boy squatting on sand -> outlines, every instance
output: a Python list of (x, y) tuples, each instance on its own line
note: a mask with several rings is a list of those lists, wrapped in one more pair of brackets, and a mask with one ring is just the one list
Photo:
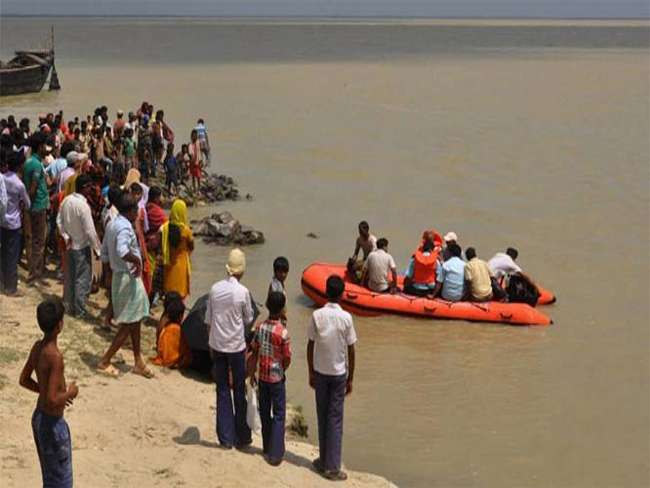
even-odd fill
[[(57, 338), (63, 327), (64, 305), (58, 297), (43, 301), (37, 308), (37, 321), (45, 336), (34, 344), (20, 376), (20, 385), (38, 394), (38, 401), (32, 417), (32, 428), (41, 468), (44, 487), (69, 488), (73, 482), (70, 430), (63, 416), (65, 407), (71, 405), (78, 393), (78, 388), (74, 382), (66, 387), (63, 357), (58, 347)], [(31, 376), (36, 371), (36, 382)]]

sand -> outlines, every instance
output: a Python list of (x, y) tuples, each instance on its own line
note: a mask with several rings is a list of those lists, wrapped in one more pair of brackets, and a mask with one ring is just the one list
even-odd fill
[[(119, 352), (121, 377), (114, 379), (96, 374), (93, 368), (112, 336), (101, 331), (97, 323), (79, 321), (66, 316), (64, 328), (59, 343), (65, 359), (67, 381), (76, 380), (80, 391), (74, 405), (66, 410), (65, 415), (72, 431), (73, 465), (76, 486), (99, 488), (104, 487), (170, 487), (189, 486), (232, 487), (258, 486), (271, 487), (316, 487), (333, 485), (311, 470), (311, 460), (318, 455), (317, 448), (289, 436), (284, 464), (276, 468), (269, 466), (261, 456), (261, 438), (255, 434), (251, 453), (218, 449), (215, 432), (215, 385), (177, 371), (150, 366), (157, 373), (154, 379), (148, 380), (129, 372), (134, 360), (129, 349)], [(4, 488), (36, 486), (40, 485), (40, 471), (31, 431), (30, 420), (37, 396), (18, 385), (19, 373), (31, 346), (40, 336), (35, 319), (35, 309), (45, 292), (60, 293), (61, 286), (54, 285), (44, 290), (27, 290), (24, 298), (10, 299), (0, 295), (0, 422), (3, 426), (0, 441), (0, 478)], [(345, 487), (394, 487), (392, 483), (371, 474), (350, 472)], [(143, 330), (143, 350), (150, 357), (155, 334), (153, 327), (147, 325)], [(98, 317), (104, 302), (103, 292), (92, 297), (89, 310)]]

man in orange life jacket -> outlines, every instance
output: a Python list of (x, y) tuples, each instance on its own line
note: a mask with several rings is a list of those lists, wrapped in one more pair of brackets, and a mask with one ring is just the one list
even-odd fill
[(434, 290), (436, 285), (436, 267), (440, 251), (440, 247), (436, 246), (434, 232), (428, 231), (423, 234), (423, 244), (419, 247), (411, 258), (409, 264), (405, 277), (405, 283), (404, 292), (408, 294), (419, 296), (432, 296)]

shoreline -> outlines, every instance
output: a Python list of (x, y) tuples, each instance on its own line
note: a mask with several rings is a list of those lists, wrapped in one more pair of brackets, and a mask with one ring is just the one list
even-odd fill
[[(124, 486), (190, 486), (213, 485), (216, 480), (224, 486), (245, 486), (262, 483), (266, 486), (332, 486), (330, 482), (312, 470), (310, 461), (319, 454), (317, 448), (290, 432), (289, 427), (299, 410), (287, 405), (287, 453), (281, 467), (270, 467), (261, 456), (261, 436), (254, 434), (251, 453), (220, 450), (215, 440), (215, 397), (214, 384), (188, 371), (171, 370), (148, 364), (156, 375), (151, 381), (129, 372), (134, 361), (128, 348), (121, 349), (114, 362), (122, 374), (117, 380), (95, 373), (95, 365), (115, 333), (101, 330), (99, 314), (107, 301), (102, 290), (89, 299), (88, 308), (93, 318), (84, 322), (66, 315), (59, 346), (64, 356), (67, 382), (76, 381), (80, 391), (74, 405), (66, 409), (65, 415), (72, 433), (73, 465), (76, 485), (97, 487)], [(21, 298), (9, 298), (0, 294), (0, 322), (3, 332), (0, 336), (0, 389), (4, 398), (0, 405), (0, 418), (4, 435), (0, 447), (0, 478), (6, 481), (5, 487), (37, 486), (40, 482), (40, 472), (30, 426), (30, 419), (37, 396), (18, 385), (18, 376), (33, 343), (42, 337), (35, 318), (35, 307), (46, 295), (61, 294), (61, 284), (50, 278), (50, 287), (26, 288), (21, 284), (18, 289), (26, 294)], [(392, 488), (396, 485), (377, 475), (348, 471), (349, 479), (344, 485), (362, 488)], [(148, 319), (142, 325), (142, 351), (147, 360), (154, 355), (155, 327)], [(25, 271), (18, 269), (22, 284)]]
[(341, 17), (295, 16), (269, 16), (265, 17), (247, 16), (137, 15), (97, 15), (93, 14), (67, 15), (37, 15), (4, 13), (1, 18), (42, 19), (113, 19), (141, 21), (143, 20), (168, 22), (187, 21), (198, 24), (251, 25), (369, 25), (441, 26), (530, 27), (538, 26), (573, 27), (650, 27), (650, 17), (622, 17), (618, 18), (598, 17), (468, 17), (457, 16), (442, 17), (378, 16), (374, 17), (360, 16)]

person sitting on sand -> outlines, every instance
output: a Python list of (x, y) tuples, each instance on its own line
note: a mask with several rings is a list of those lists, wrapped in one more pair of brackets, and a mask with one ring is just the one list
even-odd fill
[(405, 275), (404, 292), (411, 295), (420, 296), (433, 296), (433, 292), (436, 286), (436, 269), (439, 253), (439, 249), (436, 245), (432, 233), (426, 231), (423, 236), (423, 243), (416, 251), (411, 258)]
[(182, 335), (181, 326), (185, 312), (185, 306), (181, 298), (177, 293), (174, 297), (166, 297), (165, 304), (165, 309), (160, 321), (159, 333), (157, 340), (157, 356), (152, 359), (152, 363), (161, 366), (171, 368), (183, 368), (191, 363), (190, 351)]
[(472, 247), (468, 247), (465, 252), (467, 262), (464, 269), (465, 289), (465, 299), (476, 302), (484, 302), (489, 301), (493, 298), (492, 283), (492, 274), (487, 263), (477, 257), (476, 250)]
[(249, 368), (251, 382), (255, 384), (255, 374), (259, 364), (259, 397), (260, 417), (262, 425), (263, 451), (266, 461), (273, 466), (277, 466), (281, 463), (285, 453), (286, 379), (286, 372), (291, 362), (291, 352), (289, 335), (282, 317), (286, 302), (284, 293), (277, 291), (271, 291), (267, 297), (266, 306), (269, 311), (269, 318), (257, 326), (251, 344), (253, 353), (250, 359)]
[[(355, 245), (355, 249), (353, 255), (348, 259), (347, 268), (351, 277), (356, 280), (360, 280), (363, 266), (369, 254), (373, 251), (377, 249), (377, 238), (371, 234), (368, 222), (362, 220), (358, 225), (358, 236)], [(364, 253), (361, 261), (358, 260), (360, 250)]]
[[(44, 335), (43, 339), (35, 342), (21, 373), (19, 382), (21, 386), (39, 395), (32, 419), (32, 429), (42, 473), (43, 486), (54, 486), (64, 488), (73, 487), (72, 455), (70, 430), (64, 418), (64, 408), (72, 405), (79, 392), (75, 382), (66, 385), (63, 356), (58, 347), (57, 339), (64, 325), (64, 305), (58, 297), (42, 301), (37, 308), (37, 322)], [(36, 371), (36, 382), (31, 376)]]
[[(364, 264), (362, 271), (361, 283), (366, 286), (371, 290), (380, 293), (384, 293), (389, 292), (394, 294), (397, 289), (397, 274), (395, 261), (391, 255), (387, 252), (388, 246), (388, 240), (385, 238), (380, 238), (377, 242), (377, 250), (371, 252)], [(389, 274), (392, 280), (389, 283)]]
[(443, 263), (438, 262), (436, 273), (436, 285), (433, 294), (434, 297), (439, 295), (445, 300), (454, 302), (461, 301), (464, 295), (465, 264), (461, 257), (462, 252), (460, 246), (456, 244), (449, 244), (449, 249), (451, 254), (451, 258)]
[(140, 351), (140, 343), (141, 321), (149, 315), (149, 300), (142, 281), (143, 264), (137, 237), (133, 228), (138, 212), (138, 203), (132, 195), (124, 194), (118, 203), (119, 215), (112, 220), (106, 230), (102, 244), (101, 261), (110, 264), (111, 275), (111, 299), (109, 304), (107, 321), (113, 320), (120, 328), (111, 345), (97, 365), (97, 371), (116, 377), (120, 374), (115, 367), (111, 365), (110, 360), (121, 347), (126, 339), (130, 336), (134, 357), (134, 365), (133, 372), (148, 378), (153, 377), (153, 373), (147, 368)]

